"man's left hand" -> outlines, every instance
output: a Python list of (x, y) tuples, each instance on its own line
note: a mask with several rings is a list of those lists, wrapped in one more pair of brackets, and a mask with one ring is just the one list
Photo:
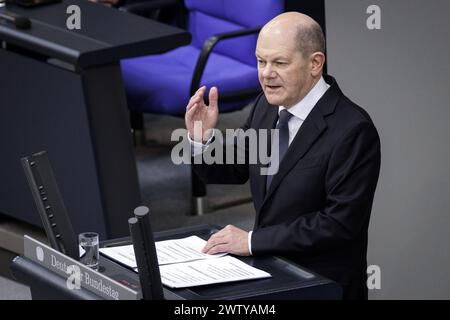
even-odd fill
[(248, 246), (248, 232), (247, 232), (232, 225), (228, 225), (210, 237), (202, 251), (207, 254), (211, 254), (222, 253), (224, 252), (242, 256), (249, 256), (250, 254)]

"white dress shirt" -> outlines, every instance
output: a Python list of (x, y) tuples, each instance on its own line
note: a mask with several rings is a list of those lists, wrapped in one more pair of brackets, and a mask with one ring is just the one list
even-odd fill
[[(325, 81), (322, 76), (319, 80), (303, 99), (293, 106), (287, 110), (294, 115), (289, 119), (288, 123), (289, 131), (289, 145), (291, 144), (301, 126), (305, 120), (316, 104), (325, 93), (330, 86)], [(204, 144), (191, 140), (188, 133), (188, 139), (192, 146), (192, 154), (195, 156), (203, 152), (211, 141), (214, 135), (210, 138), (206, 144)], [(248, 246), (250, 254), (252, 256), (251, 243), (251, 239), (253, 231), (249, 231), (248, 238)], [(287, 109), (283, 106), (279, 106), (278, 114), (284, 109)]]
[[(289, 145), (290, 145), (304, 121), (312, 110), (316, 104), (325, 93), (330, 86), (325, 81), (322, 76), (321, 78), (316, 84), (302, 100), (287, 110), (294, 115), (289, 119), (288, 123), (289, 131)], [(278, 114), (284, 109), (287, 109), (283, 106), (279, 106)]]

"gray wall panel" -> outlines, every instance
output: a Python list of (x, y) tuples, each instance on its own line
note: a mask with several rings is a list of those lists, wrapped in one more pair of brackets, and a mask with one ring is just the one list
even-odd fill
[[(449, 149), (450, 95), (450, 50), (449, 46), (450, 32), (450, 2), (445, 0), (422, 1), (416, 0), (372, 1), (362, 0), (329, 0), (325, 2), (326, 13), (328, 72), (335, 77), (345, 94), (368, 111), (379, 131), (382, 144), (382, 167), (370, 225), (368, 263), (381, 266), (381, 290), (370, 290), (369, 297), (373, 299), (450, 299), (450, 153)], [(370, 30), (366, 27), (367, 7), (374, 4), (381, 8), (381, 30)]]

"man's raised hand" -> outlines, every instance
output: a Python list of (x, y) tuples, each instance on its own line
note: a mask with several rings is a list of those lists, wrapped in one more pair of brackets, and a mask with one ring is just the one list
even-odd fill
[(212, 131), (216, 126), (218, 118), (218, 91), (216, 87), (212, 87), (209, 92), (209, 106), (206, 105), (204, 101), (204, 95), (206, 91), (206, 87), (202, 85), (191, 98), (186, 108), (185, 119), (185, 123), (191, 139), (195, 141), (204, 143), (211, 137)]

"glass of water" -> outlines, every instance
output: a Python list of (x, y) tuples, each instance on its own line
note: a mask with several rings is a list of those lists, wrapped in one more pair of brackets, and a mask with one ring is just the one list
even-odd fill
[(98, 233), (92, 232), (85, 232), (79, 234), (78, 239), (79, 237), (80, 255), (80, 262), (89, 267), (93, 269), (98, 270), (99, 262), (99, 237)]

